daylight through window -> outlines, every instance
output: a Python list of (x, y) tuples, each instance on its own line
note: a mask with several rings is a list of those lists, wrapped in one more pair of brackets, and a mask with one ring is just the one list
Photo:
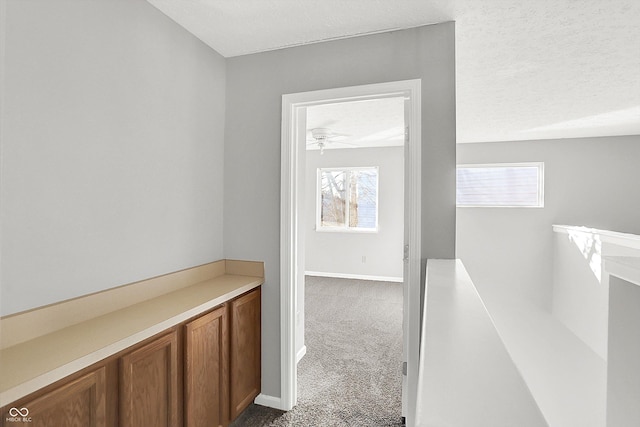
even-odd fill
[(474, 165), (461, 165), (457, 167), (457, 181), (456, 202), (458, 207), (544, 207), (544, 163), (510, 163), (508, 164)]
[(366, 168), (346, 168), (318, 169), (318, 195), (317, 230), (331, 230), (376, 231), (378, 224), (378, 167), (368, 167)]

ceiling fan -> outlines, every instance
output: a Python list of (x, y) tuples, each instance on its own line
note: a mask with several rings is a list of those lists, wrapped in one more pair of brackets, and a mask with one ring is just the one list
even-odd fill
[(307, 146), (314, 145), (314, 144), (318, 146), (320, 150), (320, 154), (322, 155), (326, 146), (334, 142), (339, 142), (342, 144), (355, 146), (356, 145), (342, 141), (348, 137), (348, 135), (334, 132), (327, 128), (313, 128), (308, 131), (309, 138), (307, 138)]

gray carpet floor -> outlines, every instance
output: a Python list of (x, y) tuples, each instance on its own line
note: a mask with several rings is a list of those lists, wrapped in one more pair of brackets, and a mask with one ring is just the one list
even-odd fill
[(298, 365), (298, 404), (293, 410), (285, 412), (253, 404), (233, 423), (231, 427), (286, 426), (343, 426), (356, 427), (401, 426), (401, 396), (402, 312), (402, 284), (398, 283), (312, 277), (307, 276), (305, 286), (305, 341), (307, 353)]

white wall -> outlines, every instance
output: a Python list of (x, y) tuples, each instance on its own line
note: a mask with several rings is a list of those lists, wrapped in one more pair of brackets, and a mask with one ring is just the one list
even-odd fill
[(283, 94), (347, 86), (422, 78), (422, 136), (423, 140), (422, 213), (422, 257), (452, 258), (454, 254), (455, 212), (455, 77), (454, 23), (446, 23), (406, 30), (359, 37), (231, 58), (227, 62), (227, 111), (225, 147), (224, 250), (226, 257), (265, 260), (266, 281), (263, 287), (263, 314), (262, 393), (271, 396), (280, 397), (280, 151), (281, 101)]
[(2, 315), (12, 313), (222, 258), (223, 149), (225, 94), (225, 60), (144, 0), (30, 0), (8, 0), (2, 30), (5, 47), (2, 70), (4, 76), (2, 145), (1, 198)]
[(606, 360), (608, 314), (608, 295), (609, 289), (605, 274), (597, 276), (597, 270), (602, 268), (603, 262), (593, 257), (600, 258), (602, 254), (601, 250), (584, 255), (576, 245), (576, 241), (566, 234), (555, 234), (554, 239), (553, 290), (552, 313), (596, 352), (601, 357)]
[(463, 144), (458, 144), (458, 163), (489, 163), (541, 161), (545, 163), (545, 207), (540, 209), (512, 208), (458, 208), (456, 250), (484, 298), (520, 297), (544, 310), (551, 310), (553, 293), (552, 282), (554, 239), (552, 224), (582, 225), (594, 228), (640, 234), (640, 224), (637, 213), (640, 209), (640, 194), (638, 187), (640, 171), (636, 163), (640, 157), (640, 136), (626, 136), (559, 140)]
[(559, 227), (554, 227), (556, 231), (554, 240), (553, 285), (552, 314), (557, 318), (604, 360), (607, 360), (609, 301), (609, 276), (604, 269), (605, 257), (616, 256), (640, 256), (640, 236), (632, 235), (627, 239), (619, 233), (609, 233), (605, 231)]
[[(402, 253), (403, 249), (404, 197), (404, 147), (387, 147), (385, 148), (372, 148), (325, 150), (322, 156), (318, 150), (306, 150), (306, 200), (305, 269), (309, 272), (379, 277), (402, 279), (403, 271)], [(317, 169), (332, 167), (368, 167), (379, 166), (378, 218), (379, 228), (378, 233), (336, 232), (316, 232), (317, 186)], [(361, 261), (364, 255), (366, 262)]]

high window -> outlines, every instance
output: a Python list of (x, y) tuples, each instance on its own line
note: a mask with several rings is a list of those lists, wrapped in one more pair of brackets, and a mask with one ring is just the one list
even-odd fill
[(316, 230), (321, 231), (377, 231), (378, 225), (378, 167), (357, 168), (318, 168), (318, 192)]
[(504, 163), (502, 164), (490, 164), (458, 165), (457, 170), (457, 181), (456, 202), (458, 207), (544, 207), (544, 163)]

